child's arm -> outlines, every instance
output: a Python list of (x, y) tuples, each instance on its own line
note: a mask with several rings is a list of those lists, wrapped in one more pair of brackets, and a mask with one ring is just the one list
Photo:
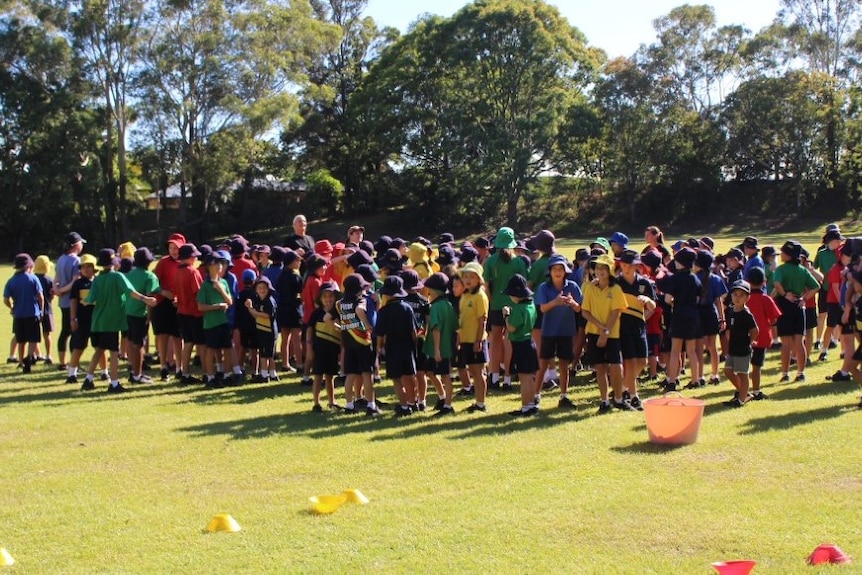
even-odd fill
[(488, 317), (484, 315), (478, 318), (477, 327), (477, 331), (475, 335), (474, 352), (479, 352), (482, 348), (482, 342), (484, 337), (487, 318)]
[(589, 322), (593, 324), (599, 328), (601, 332), (607, 331), (608, 329), (605, 324), (601, 323), (598, 319), (593, 316), (589, 310), (584, 310), (582, 307), (582, 317)]
[(749, 330), (749, 341), (752, 342), (756, 342), (759, 336), (759, 329), (756, 324)]
[(132, 298), (142, 302), (149, 307), (154, 307), (156, 304), (156, 300), (154, 297), (146, 296), (140, 293), (135, 290), (130, 291), (130, 295)]
[(11, 310), (13, 306), (12, 307), (12, 302), (11, 298), (7, 296), (8, 297), (4, 297), (4, 304)]
[(77, 316), (78, 310), (78, 300), (74, 298), (70, 298), (70, 311), (69, 315), (70, 319), (70, 326), (72, 331), (77, 330), (78, 326), (78, 320)]
[(246, 302), (246, 307), (248, 311), (253, 317), (261, 319), (269, 318), (269, 314), (254, 309), (253, 305), (252, 300), (248, 299)]
[(306, 333), (306, 355), (308, 356), (308, 360), (312, 361), (314, 357), (313, 346), (313, 342), (315, 331), (314, 327), (314, 323), (310, 322), (307, 328)]
[(441, 333), (439, 327), (434, 327), (432, 331), (432, 335), (434, 343), (434, 352), (435, 356), (434, 358), (436, 362), (441, 362), (443, 358), (442, 357), (440, 346), (441, 337)]
[(221, 296), (224, 302), (229, 307), (233, 302), (232, 296), (230, 295), (219, 280), (212, 280), (213, 285), (215, 289)]
[(226, 311), (230, 305), (227, 302), (222, 302), (214, 304), (208, 304), (197, 302), (197, 306), (199, 311), (203, 312), (218, 311)]

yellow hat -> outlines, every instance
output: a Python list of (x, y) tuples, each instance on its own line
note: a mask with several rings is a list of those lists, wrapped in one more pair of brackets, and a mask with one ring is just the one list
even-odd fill
[(482, 265), (477, 262), (469, 262), (460, 269), (460, 273), (472, 273), (478, 276), (480, 285), (484, 283), (484, 279), (483, 275), (484, 271)]
[(53, 265), (50, 259), (47, 255), (40, 255), (35, 259), (33, 273), (43, 275), (52, 275), (51, 270), (53, 269)]
[(131, 242), (125, 242), (119, 245), (117, 252), (118, 257), (122, 259), (125, 258), (133, 259), (136, 249), (135, 245)]
[(425, 262), (427, 259), (427, 250), (426, 246), (420, 243), (416, 242), (409, 245), (408, 250), (408, 257), (412, 263), (416, 264), (417, 263)]
[(94, 255), (90, 254), (85, 254), (81, 256), (80, 262), (80, 266), (87, 265), (92, 265), (95, 267), (97, 263), (97, 259)]

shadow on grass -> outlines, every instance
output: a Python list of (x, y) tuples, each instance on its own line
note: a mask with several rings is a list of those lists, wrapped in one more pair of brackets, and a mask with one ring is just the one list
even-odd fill
[(803, 399), (813, 397), (828, 395), (841, 395), (849, 393), (859, 389), (859, 385), (852, 381), (847, 382), (839, 381), (827, 381), (814, 384), (810, 383), (774, 390), (769, 394), (769, 398), (781, 401)]
[(647, 441), (643, 442), (636, 442), (629, 445), (611, 447), (610, 450), (618, 453), (629, 454), (662, 454), (672, 452), (689, 446), (688, 445), (668, 444), (658, 444)]
[(740, 433), (746, 435), (775, 431), (788, 431), (800, 425), (836, 418), (846, 413), (858, 411), (855, 406), (845, 405), (832, 406), (783, 414), (750, 419), (742, 425)]

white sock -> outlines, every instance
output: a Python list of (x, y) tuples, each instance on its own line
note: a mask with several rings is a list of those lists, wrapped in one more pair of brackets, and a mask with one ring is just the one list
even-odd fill
[(269, 375), (272, 379), (273, 378), (277, 377), (277, 373), (276, 370), (272, 369), (274, 370), (270, 370)]
[(112, 380), (111, 383), (111, 387), (117, 387), (119, 385), (119, 381), (117, 380)]
[(511, 376), (505, 376), (504, 379), (504, 384), (509, 385), (512, 383)]
[(346, 409), (353, 409), (354, 407), (354, 402), (352, 401), (346, 403)]
[(77, 375), (77, 372), (78, 368), (73, 366), (72, 366), (68, 368), (68, 375), (73, 377)]
[(559, 376), (558, 372), (556, 368), (552, 368), (548, 370), (550, 374), (550, 379), (557, 379)]
[(240, 366), (234, 366), (233, 369), (233, 373), (237, 375), (241, 375), (242, 373)]
[(497, 372), (493, 373), (492, 374), (492, 382), (496, 383), (499, 382), (500, 378), (500, 377), (499, 373), (495, 373)]
[(106, 376), (110, 375), (109, 374), (108, 370), (106, 369), (102, 371), (102, 374)]
[(373, 401), (372, 399), (372, 401), (368, 403), (368, 409), (375, 410), (376, 410), (376, 401)]
[(220, 363), (216, 363), (215, 366), (215, 370), (220, 373), (224, 372), (224, 364)]

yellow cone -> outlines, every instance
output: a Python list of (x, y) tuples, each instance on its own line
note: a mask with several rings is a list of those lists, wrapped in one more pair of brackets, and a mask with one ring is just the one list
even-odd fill
[(219, 514), (214, 516), (207, 526), (206, 530), (209, 532), (217, 532), (221, 531), (230, 532), (237, 532), (241, 530), (240, 526), (230, 514)]
[(309, 498), (309, 511), (316, 514), (329, 514), (333, 513), (347, 501), (347, 497), (343, 494), (338, 495), (324, 495), (314, 496)]
[(12, 566), (15, 562), (14, 558), (11, 555), (5, 548), (0, 548), (0, 565), (5, 566)]
[(363, 505), (369, 503), (369, 499), (358, 489), (348, 489), (343, 492), (343, 494), (349, 502)]

